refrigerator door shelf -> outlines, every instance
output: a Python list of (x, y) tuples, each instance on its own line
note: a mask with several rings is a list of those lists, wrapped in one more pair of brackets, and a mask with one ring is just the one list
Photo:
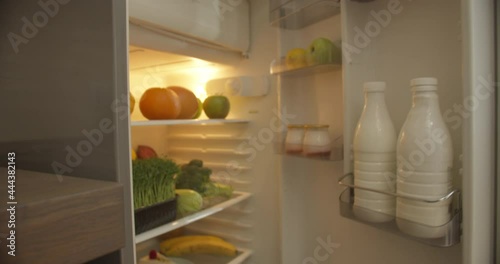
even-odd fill
[[(460, 190), (454, 190), (441, 198), (431, 201), (422, 200), (420, 201), (431, 203), (438, 203), (444, 200), (452, 199), (450, 220), (444, 224), (439, 226), (429, 226), (404, 219), (396, 216), (374, 211), (354, 205), (354, 189), (366, 189), (345, 182), (352, 180), (353, 173), (349, 173), (339, 179), (339, 184), (347, 187), (341, 194), (339, 198), (341, 216), (357, 221), (394, 234), (432, 246), (441, 247), (449, 247), (454, 245), (460, 243), (461, 229), (461, 213), (462, 211)], [(413, 200), (421, 200), (417, 198), (404, 196), (399, 194), (382, 192), (380, 191), (367, 189), (369, 191), (393, 195), (393, 196)]]
[(294, 0), (288, 1), (278, 0), (270, 1), (270, 20), (271, 26), (287, 29), (300, 29), (332, 16), (340, 13), (340, 0)]
[(333, 138), (331, 144), (331, 149), (330, 153), (325, 153), (317, 155), (309, 155), (303, 152), (303, 146), (296, 146), (301, 149), (297, 151), (286, 147), (286, 143), (284, 139), (275, 141), (274, 144), (274, 152), (279, 155), (286, 156), (302, 158), (314, 160), (321, 160), (333, 162), (338, 161), (342, 161), (344, 157), (343, 136), (338, 136)]
[(273, 60), (270, 67), (270, 74), (274, 75), (285, 76), (304, 76), (333, 71), (341, 70), (343, 65), (339, 62), (333, 62), (322, 64), (316, 64), (304, 66), (296, 67), (291, 66), (287, 66), (285, 57), (281, 57), (281, 58)]
[(393, 196), (398, 198), (402, 198), (413, 201), (434, 204), (439, 204), (444, 203), (450, 200), (456, 199), (457, 201), (456, 203), (452, 203), (456, 208), (461, 210), (461, 201), (460, 190), (456, 189), (453, 189), (443, 196), (431, 199), (425, 199), (418, 196), (415, 196), (398, 193), (389, 192), (372, 189), (350, 184), (345, 182), (353, 182), (354, 174), (352, 173), (347, 173), (338, 180), (338, 184), (354, 189), (359, 189)]
[(343, 150), (342, 146), (334, 146), (331, 150), (331, 152), (327, 155), (307, 155), (302, 152), (298, 152), (294, 153), (295, 152), (287, 151), (285, 148), (285, 144), (283, 143), (277, 142), (279, 143), (275, 143), (275, 153), (280, 155), (294, 157), (309, 159), (315, 160), (334, 161), (342, 161), (343, 159)]

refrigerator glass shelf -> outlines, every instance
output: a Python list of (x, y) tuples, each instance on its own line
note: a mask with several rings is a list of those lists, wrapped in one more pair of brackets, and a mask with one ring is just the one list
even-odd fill
[(246, 260), (251, 256), (252, 252), (251, 250), (242, 248), (237, 248), (238, 252), (237, 256), (233, 257), (223, 256), (218, 256), (206, 254), (192, 254), (182, 257), (184, 259), (191, 261), (192, 263), (215, 264), (238, 264), (242, 263)]
[(164, 225), (158, 227), (147, 231), (142, 233), (135, 236), (135, 243), (140, 243), (150, 239), (161, 235), (176, 229), (187, 225), (204, 218), (214, 214), (243, 201), (248, 199), (251, 195), (250, 193), (240, 192), (234, 192), (233, 197), (230, 199), (220, 203), (214, 205), (204, 209), (200, 211)]
[[(207, 254), (191, 254), (184, 256), (176, 257), (185, 260), (190, 262), (188, 263), (218, 264), (240, 264), (245, 262), (252, 255), (253, 251), (249, 249), (243, 248), (237, 248), (237, 255), (233, 257), (229, 256), (219, 256)], [(155, 247), (159, 249), (159, 244)], [(139, 263), (139, 260), (136, 262)], [(144, 258), (147, 256), (143, 257)]]
[(285, 62), (285, 57), (281, 57), (283, 58), (273, 60), (271, 64), (270, 71), (271, 75), (290, 76), (304, 76), (333, 71), (342, 69), (341, 63), (336, 63), (334, 62), (330, 63), (309, 65), (301, 67), (293, 68), (288, 67)]
[(131, 126), (155, 126), (176, 125), (210, 125), (233, 124), (244, 124), (249, 123), (249, 120), (235, 119), (175, 119), (171, 120), (149, 120), (131, 121)]
[(251, 137), (245, 136), (240, 136), (228, 134), (227, 135), (219, 134), (175, 134), (177, 135), (172, 135), (168, 136), (168, 139), (183, 140), (219, 140), (230, 141), (247, 140), (251, 139)]
[[(461, 234), (461, 200), (460, 191), (454, 190), (440, 199), (432, 200), (423, 200), (412, 197), (377, 191), (344, 183), (344, 179), (352, 177), (352, 173), (342, 176), (338, 183), (347, 187), (341, 194), (339, 198), (341, 216), (394, 234), (432, 246), (441, 247), (449, 247), (459, 243)], [(444, 224), (439, 226), (430, 226), (400, 218), (354, 205), (354, 189), (360, 189), (392, 195), (398, 197), (421, 201), (430, 203), (441, 202), (448, 199), (452, 199), (450, 210), (450, 220)], [(406, 230), (405, 232), (399, 228)]]
[(271, 26), (294, 30), (303, 28), (327, 18), (340, 13), (340, 0), (290, 0), (283, 3), (285, 1), (271, 1), (270, 10), (270, 22)]
[[(228, 164), (226, 163), (208, 162), (204, 162), (204, 167), (210, 168), (213, 169), (226, 169), (228, 168)], [(252, 168), (248, 166), (230, 166), (231, 171), (232, 170), (241, 171), (251, 170)], [(176, 159), (176, 162), (179, 164), (185, 164), (189, 163), (189, 160)]]

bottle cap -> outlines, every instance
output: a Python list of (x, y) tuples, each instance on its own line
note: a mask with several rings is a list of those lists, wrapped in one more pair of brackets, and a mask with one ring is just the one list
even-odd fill
[(424, 77), (422, 78), (417, 78), (413, 79), (410, 81), (410, 85), (412, 89), (412, 91), (433, 91), (437, 90), (437, 86), (438, 82), (437, 78), (429, 77)]
[(381, 92), (385, 91), (386, 85), (386, 83), (384, 82), (378, 81), (376, 82), (365, 82), (364, 85), (364, 92)]

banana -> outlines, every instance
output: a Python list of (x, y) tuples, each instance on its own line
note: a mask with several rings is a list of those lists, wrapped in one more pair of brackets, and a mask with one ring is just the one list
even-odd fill
[(166, 252), (163, 253), (168, 256), (182, 256), (186, 254), (207, 254), (229, 256), (233, 256), (237, 255), (237, 251), (235, 246), (225, 241), (221, 240), (202, 240), (197, 239), (181, 242), (176, 244)]
[(221, 238), (213, 236), (191, 235), (193, 236), (182, 236), (169, 239), (168, 239), (164, 241), (160, 244), (160, 251), (165, 254), (168, 250), (169, 250), (175, 245), (182, 242), (191, 241), (206, 241), (210, 240), (219, 241), (223, 241)]

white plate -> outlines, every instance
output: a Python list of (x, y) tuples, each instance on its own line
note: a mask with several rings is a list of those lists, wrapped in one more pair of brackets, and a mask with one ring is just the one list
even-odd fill
[(194, 264), (194, 263), (190, 261), (185, 259), (179, 258), (168, 257), (170, 260), (176, 264)]

